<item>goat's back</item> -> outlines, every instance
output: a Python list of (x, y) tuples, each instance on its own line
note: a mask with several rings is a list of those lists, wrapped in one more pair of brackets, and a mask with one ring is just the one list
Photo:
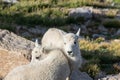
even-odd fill
[(65, 32), (56, 28), (50, 28), (44, 35), (41, 41), (42, 46), (48, 49), (52, 49), (59, 48), (61, 49), (63, 46), (63, 36), (61, 35), (66, 34)]
[(68, 61), (66, 57), (64, 55), (60, 50), (52, 50), (54, 51), (50, 51), (50, 52), (46, 58), (37, 63), (25, 65), (23, 66), (21, 66), (15, 69), (8, 74), (4, 80), (65, 80), (67, 76), (68, 77), (70, 73), (70, 71)]

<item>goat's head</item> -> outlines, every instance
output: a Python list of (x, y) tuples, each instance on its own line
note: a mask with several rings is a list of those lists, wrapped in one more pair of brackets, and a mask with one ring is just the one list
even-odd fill
[(74, 56), (74, 54), (78, 53), (76, 51), (80, 50), (79, 49), (79, 45), (78, 40), (80, 32), (80, 28), (76, 34), (70, 33), (66, 33), (68, 34), (63, 35), (64, 47), (65, 53), (67, 53), (69, 55)]
[(41, 55), (41, 53), (42, 53), (40, 44), (39, 44), (37, 39), (36, 38), (35, 46), (33, 50), (32, 51), (32, 58), (35, 59), (33, 58), (38, 59), (39, 59)]

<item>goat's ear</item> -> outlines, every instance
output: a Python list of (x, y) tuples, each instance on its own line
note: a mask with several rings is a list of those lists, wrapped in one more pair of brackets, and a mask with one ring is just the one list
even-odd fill
[(79, 28), (76, 34), (78, 37), (80, 34), (81, 29)]
[(38, 42), (38, 39), (36, 39), (35, 43), (35, 47), (36, 47), (40, 46)]

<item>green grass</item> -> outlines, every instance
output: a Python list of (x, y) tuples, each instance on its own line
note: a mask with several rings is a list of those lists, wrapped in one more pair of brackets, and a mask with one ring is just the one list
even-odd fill
[(113, 2), (120, 3), (120, 0), (112, 0), (115, 1)]
[(13, 32), (15, 31), (15, 27), (14, 27), (10, 25), (9, 26), (7, 25), (2, 25), (1, 27), (0, 25), (0, 29), (6, 29)]

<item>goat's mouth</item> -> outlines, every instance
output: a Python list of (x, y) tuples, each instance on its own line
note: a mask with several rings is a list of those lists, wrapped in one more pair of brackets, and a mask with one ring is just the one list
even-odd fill
[(69, 56), (74, 57), (73, 51), (72, 53), (68, 53)]
[(36, 59), (40, 59), (41, 58), (41, 54), (40, 56), (37, 56)]

